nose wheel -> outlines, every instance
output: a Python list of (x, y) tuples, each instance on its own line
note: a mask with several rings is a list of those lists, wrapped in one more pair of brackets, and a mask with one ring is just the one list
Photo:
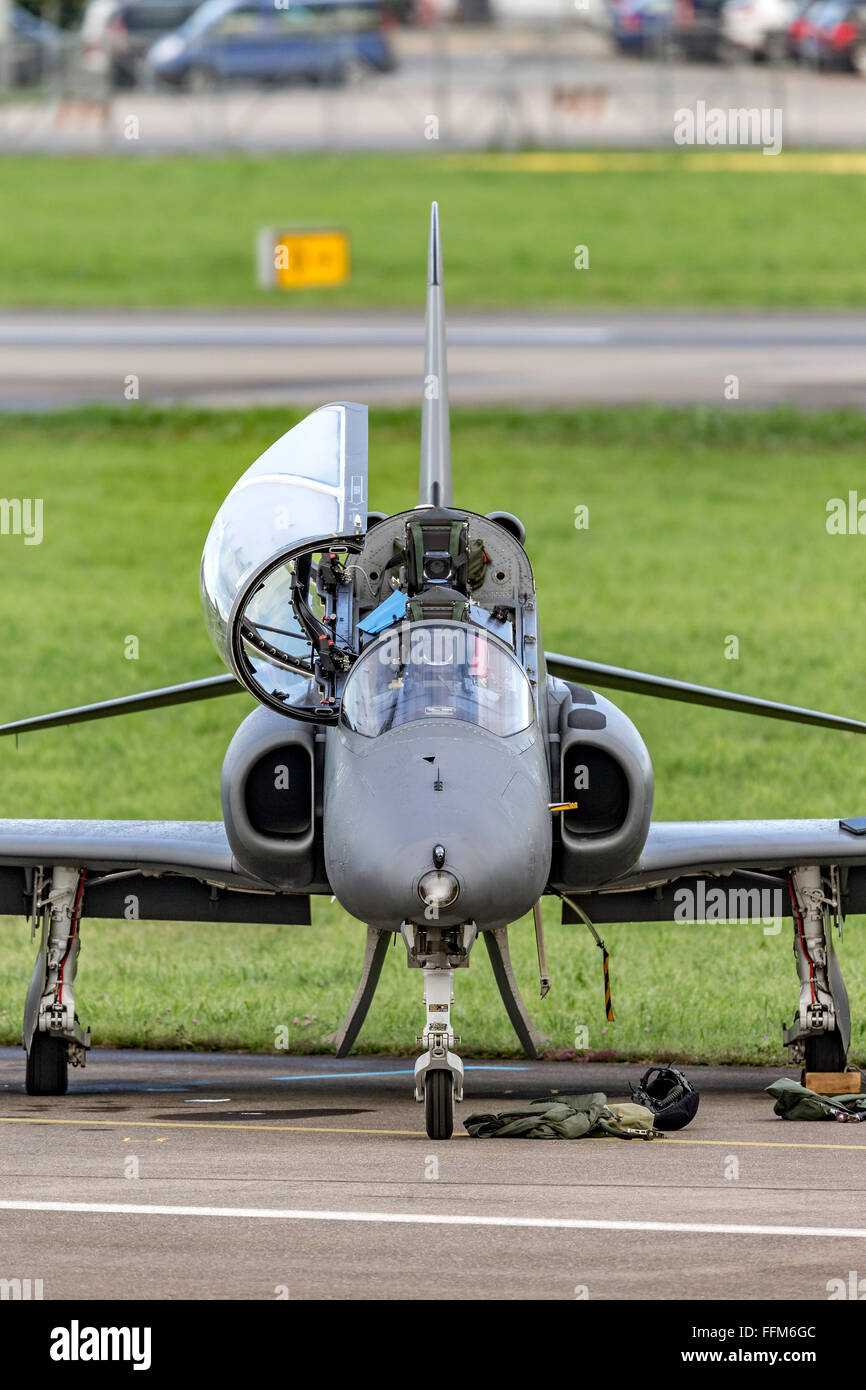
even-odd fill
[(453, 1077), (450, 1071), (434, 1070), (427, 1073), (424, 1086), (424, 1095), (426, 1130), (428, 1137), (433, 1140), (447, 1140), (452, 1137), (454, 1125), (454, 1086)]
[(450, 967), (437, 967), (425, 965), (423, 969), (424, 983), (424, 997), (427, 1013), (425, 1032), (416, 1040), (427, 1049), (415, 1063), (415, 1099), (425, 1105), (426, 1133), (431, 1140), (447, 1140), (452, 1137), (454, 1125), (454, 1103), (463, 1099), (463, 1062), (452, 1050), (456, 1040), (451, 1030), (450, 1017), (453, 971)]

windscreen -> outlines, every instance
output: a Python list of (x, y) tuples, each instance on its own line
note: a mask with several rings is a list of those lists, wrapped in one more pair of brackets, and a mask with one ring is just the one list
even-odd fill
[(204, 33), (210, 26), (229, 14), (234, 12), (238, 7), (234, 0), (205, 0), (205, 3), (194, 9), (183, 25), (184, 34), (190, 37), (197, 37)]
[(528, 679), (513, 653), (496, 639), (475, 627), (462, 624), (417, 623), (396, 629), (363, 653), (350, 673), (342, 699), (342, 721), (352, 730), (370, 738), (419, 720), (462, 720), (504, 737), (528, 728), (534, 717), (534, 702)]

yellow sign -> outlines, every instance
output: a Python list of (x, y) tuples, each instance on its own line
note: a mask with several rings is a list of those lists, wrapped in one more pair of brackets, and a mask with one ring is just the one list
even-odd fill
[(309, 288), (344, 283), (350, 276), (350, 252), (348, 234), (337, 229), (285, 231), (269, 229), (261, 234), (259, 249), (260, 281), (264, 286), (285, 289)]

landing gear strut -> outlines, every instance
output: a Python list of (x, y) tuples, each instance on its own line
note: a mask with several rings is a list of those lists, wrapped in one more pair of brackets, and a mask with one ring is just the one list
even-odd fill
[(340, 1028), (327, 1040), (334, 1044), (336, 1056), (342, 1058), (349, 1054), (369, 1010), (381, 973), (387, 951), (392, 939), (392, 933), (368, 926), (365, 952), (360, 982)]
[(431, 1140), (446, 1140), (452, 1138), (454, 1123), (454, 1103), (463, 1100), (463, 1063), (452, 1049), (459, 1041), (452, 1032), (450, 1016), (454, 968), (468, 965), (469, 953), (476, 934), (475, 924), (469, 924), (454, 928), (422, 927), (412, 923), (404, 923), (402, 929), (410, 967), (421, 967), (423, 974), (427, 1025), (417, 1041), (425, 1050), (415, 1063), (415, 1100), (425, 1104), (426, 1133)]
[(789, 877), (794, 923), (794, 952), (801, 985), (798, 1009), (791, 1027), (785, 1030), (782, 1040), (789, 1049), (792, 1061), (803, 1059), (807, 1071), (840, 1072), (845, 1069), (850, 1041), (850, 1011), (847, 992), (833, 944), (831, 922), (835, 923), (841, 934), (840, 896), (837, 870), (831, 869), (827, 877), (816, 865), (794, 869)]
[(84, 871), (56, 866), (48, 879), (39, 871), (34, 887), (34, 933), (39, 933), (39, 949), (25, 1004), (23, 1040), (27, 1054), (26, 1091), (34, 1095), (63, 1095), (67, 1091), (69, 1065), (84, 1067), (86, 1050), (90, 1045), (90, 1032), (82, 1029), (75, 1011), (74, 988), (80, 944), (79, 928), (84, 890)]

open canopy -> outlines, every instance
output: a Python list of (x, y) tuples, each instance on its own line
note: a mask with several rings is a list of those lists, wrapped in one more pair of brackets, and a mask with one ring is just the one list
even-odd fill
[(295, 684), (291, 674), (309, 674), (311, 643), (293, 608), (293, 591), (298, 580), (297, 559), (338, 542), (363, 537), (367, 523), (367, 407), (350, 403), (334, 403), (316, 410), (268, 449), (241, 477), (218, 511), (204, 547), (201, 571), (201, 596), (206, 625), (219, 655), (258, 699), (273, 705)]

